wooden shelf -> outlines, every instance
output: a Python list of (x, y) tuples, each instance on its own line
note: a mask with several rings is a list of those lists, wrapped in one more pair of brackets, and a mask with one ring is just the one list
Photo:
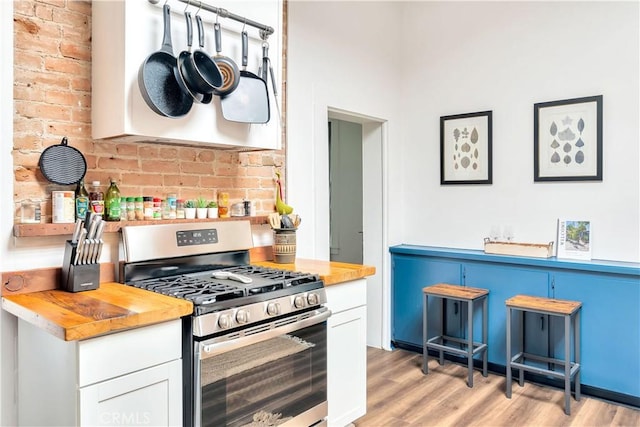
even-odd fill
[[(175, 223), (182, 223), (205, 222), (228, 221), (249, 220), (252, 225), (261, 225), (268, 224), (268, 220), (267, 216), (253, 216), (249, 217), (237, 217), (210, 219), (187, 219), (165, 220), (122, 221), (110, 222), (106, 222), (104, 233), (118, 233), (123, 226), (132, 226), (153, 225)], [(61, 224), (46, 223), (48, 224), (14, 224), (13, 233), (15, 237), (37, 237), (59, 235), (71, 235), (75, 227), (75, 223)]]

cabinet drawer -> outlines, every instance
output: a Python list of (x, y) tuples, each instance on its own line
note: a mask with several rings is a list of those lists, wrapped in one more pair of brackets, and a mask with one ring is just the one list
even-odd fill
[(85, 340), (78, 343), (78, 365), (79, 388), (84, 386), (105, 380), (181, 358), (181, 320), (172, 321)]
[(349, 309), (361, 306), (365, 306), (367, 302), (366, 289), (366, 279), (361, 279), (326, 287), (326, 291), (329, 309), (335, 314)]

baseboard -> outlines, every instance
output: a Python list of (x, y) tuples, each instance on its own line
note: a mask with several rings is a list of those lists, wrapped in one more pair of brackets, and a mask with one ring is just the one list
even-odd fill
[[(640, 397), (617, 392), (597, 387), (587, 385), (583, 383), (581, 385), (581, 393), (593, 397), (605, 400), (638, 408), (640, 408)], [(527, 381), (564, 390), (564, 383), (561, 379), (551, 378), (538, 374), (525, 372), (524, 376)], [(395, 341), (391, 341), (392, 347), (406, 350), (422, 354), (422, 348), (413, 344)], [(504, 376), (506, 375), (506, 366), (493, 363), (488, 363), (488, 370), (493, 373)], [(457, 363), (466, 364), (466, 359), (452, 354), (445, 353), (445, 359)], [(482, 369), (482, 361), (478, 359), (474, 359), (474, 367)], [(433, 350), (429, 350), (429, 356), (438, 357), (438, 352)], [(518, 378), (514, 376), (514, 380)]]

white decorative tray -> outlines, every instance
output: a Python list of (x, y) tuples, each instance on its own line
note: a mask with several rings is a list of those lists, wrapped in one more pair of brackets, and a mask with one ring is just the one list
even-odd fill
[(521, 243), (511, 242), (492, 242), (489, 238), (485, 238), (484, 243), (484, 252), (490, 254), (525, 256), (541, 258), (548, 258), (553, 256), (553, 241), (546, 244)]

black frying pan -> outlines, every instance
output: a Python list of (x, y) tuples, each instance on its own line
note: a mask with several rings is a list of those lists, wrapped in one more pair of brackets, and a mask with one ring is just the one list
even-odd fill
[[(203, 94), (207, 94), (212, 93), (214, 89), (222, 86), (223, 82), (222, 76), (215, 62), (207, 53), (200, 49), (191, 53), (191, 42), (193, 35), (191, 15), (189, 12), (185, 12), (187, 27), (187, 39), (189, 43), (189, 53), (183, 57), (183, 53), (181, 53), (179, 59), (181, 59), (179, 66), (182, 76), (191, 90)], [(200, 46), (204, 45), (204, 35), (200, 16), (196, 15), (198, 25)]]
[(242, 31), (242, 61), (243, 69), (240, 73), (240, 79), (237, 88), (229, 94), (221, 98), (221, 107), (224, 118), (229, 121), (245, 123), (267, 123), (270, 118), (270, 113), (269, 100), (266, 82), (256, 75), (246, 70), (248, 59), (248, 36), (246, 31)]
[(60, 144), (50, 146), (43, 151), (39, 160), (39, 166), (42, 173), (46, 179), (53, 183), (61, 185), (66, 185), (75, 184), (82, 179), (85, 175), (87, 167), (86, 160), (80, 151), (75, 148), (68, 145), (67, 137), (63, 137)]
[(176, 80), (182, 91), (188, 94), (195, 102), (206, 104), (210, 103), (212, 99), (212, 93), (203, 94), (191, 87), (187, 80), (188, 76), (188, 72), (185, 68), (187, 63), (192, 55), (191, 51), (193, 34), (191, 16), (190, 12), (185, 11), (185, 16), (187, 27), (187, 44), (188, 50), (184, 50), (178, 55), (176, 63), (174, 67), (174, 75)]
[(163, 8), (164, 33), (162, 46), (160, 50), (153, 53), (147, 57), (140, 67), (138, 75), (138, 84), (145, 102), (155, 112), (160, 115), (173, 118), (182, 117), (190, 111), (193, 101), (192, 97), (186, 92), (182, 90), (174, 74), (174, 68), (177, 61), (173, 54), (170, 23), (170, 6), (166, 3)]
[(235, 90), (239, 82), (240, 76), (240, 72), (235, 62), (231, 59), (221, 54), (221, 29), (220, 25), (217, 21), (214, 25), (216, 56), (213, 58), (217, 65), (223, 77), (223, 83), (221, 87), (213, 90), (215, 94), (221, 96), (227, 95)]

